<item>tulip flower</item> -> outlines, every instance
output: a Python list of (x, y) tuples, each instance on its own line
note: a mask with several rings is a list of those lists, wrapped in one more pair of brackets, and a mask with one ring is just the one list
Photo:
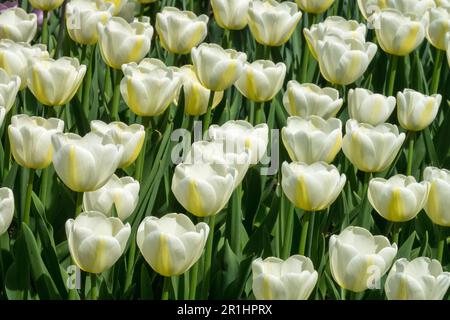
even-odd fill
[(34, 7), (32, 8), (38, 9), (44, 11), (51, 11), (61, 6), (64, 1), (65, 0), (29, 0), (29, 3)]
[(96, 211), (101, 213), (108, 217), (112, 216), (113, 207), (114, 205), (118, 218), (124, 222), (134, 211), (138, 203), (140, 186), (139, 182), (131, 177), (124, 177), (120, 178), (113, 174), (106, 184), (96, 191), (84, 193), (83, 200), (83, 206), (85, 211)]
[(242, 30), (247, 26), (248, 22), (248, 12), (250, 0), (211, 0), (211, 6), (213, 10), (215, 20), (220, 27), (224, 29), (233, 30)]
[(306, 12), (314, 14), (319, 14), (324, 12), (329, 9), (334, 2), (334, 0), (295, 0), (298, 5), (300, 9)]
[(402, 14), (400, 11), (388, 9), (376, 14), (375, 17), (377, 26), (375, 30), (379, 45), (387, 53), (397, 56), (406, 56), (415, 50), (423, 41), (425, 37), (425, 29), (427, 22), (427, 16), (418, 17)]
[(343, 143), (342, 148), (345, 155), (355, 167), (364, 172), (381, 172), (387, 169), (394, 160), (402, 145), (405, 139), (405, 133), (399, 133), (398, 127), (388, 123), (375, 126), (363, 123), (361, 124), (354, 120), (349, 120), (346, 124), (346, 134), (343, 139)]
[(393, 112), (396, 105), (396, 100), (394, 96), (387, 97), (380, 94), (375, 94), (369, 90), (361, 88), (357, 88), (355, 89), (350, 89), (348, 93), (348, 110), (350, 118), (351, 118), (361, 123), (365, 123), (376, 126), (386, 122)]
[(317, 116), (311, 116), (306, 118), (294, 117), (287, 118), (287, 126), (282, 129), (282, 139), (285, 147), (292, 161), (310, 164), (317, 162), (323, 161), (330, 164), (335, 158), (341, 148), (342, 142), (342, 123), (339, 119), (333, 118), (325, 120)]
[(32, 13), (29, 14), (21, 8), (10, 8), (0, 13), (0, 39), (9, 39), (16, 42), (24, 42), (28, 43), (32, 41), (37, 31), (37, 18), (36, 14)]
[[(378, 13), (387, 9), (394, 9), (400, 12), (405, 15), (413, 15), (419, 17), (425, 15), (427, 10), (435, 7), (436, 3), (443, 0), (379, 0), (358, 0), (358, 4), (359, 8), (365, 19), (371, 21), (373, 17), (372, 15)], [(375, 24), (375, 29), (377, 26)]]
[(82, 137), (72, 133), (64, 134), (56, 134), (52, 136), (52, 142), (55, 151), (53, 157), (53, 164), (58, 177), (72, 190), (78, 192), (87, 192), (97, 190), (106, 184), (117, 168), (122, 158), (123, 152), (123, 147), (114, 144), (111, 137), (107, 136), (103, 136), (97, 133), (92, 132)]
[(388, 275), (385, 284), (385, 289), (386, 295), (389, 300), (442, 300), (444, 297), (450, 285), (450, 272), (444, 272), (439, 261), (434, 259), (432, 260), (426, 257), (419, 257), (410, 261), (404, 258), (399, 259), (395, 262)]
[(324, 41), (330, 37), (337, 37), (343, 39), (357, 39), (363, 43), (365, 42), (367, 32), (367, 28), (365, 25), (354, 20), (347, 20), (339, 16), (331, 16), (326, 18), (322, 23), (311, 25), (310, 29), (306, 28), (304, 30), (304, 34), (309, 48), (314, 58), (318, 61), (319, 54), (317, 51), (318, 41)]
[(388, 8), (388, 4), (386, 0), (357, 0), (358, 6), (361, 13), (364, 17), (365, 19), (370, 21), (370, 17), (371, 18), (373, 14), (377, 13), (380, 11)]
[(122, 65), (132, 62), (140, 62), (147, 54), (150, 50), (151, 43), (151, 39), (153, 35), (153, 30), (148, 17), (143, 17), (141, 21), (136, 20), (130, 23), (119, 17), (112, 17), (106, 24), (100, 23), (97, 24), (99, 38), (98, 42), (103, 59), (108, 66), (115, 69), (120, 69)]
[(235, 181), (235, 187), (237, 187), (242, 181), (249, 168), (251, 158), (248, 152), (246, 151), (240, 153), (228, 152), (225, 145), (219, 142), (199, 141), (192, 144), (191, 148), (185, 157), (184, 163), (189, 163), (198, 164), (202, 163), (211, 164), (223, 164), (236, 169), (237, 175)]
[(12, 116), (11, 123), (8, 128), (8, 132), (11, 146), (11, 150), (15, 161), (24, 167), (34, 169), (42, 169), (46, 168), (51, 164), (53, 155), (52, 136), (57, 133), (62, 133), (64, 129), (64, 121), (56, 118), (45, 119), (40, 117), (31, 117), (24, 114)]
[(315, 270), (312, 261), (307, 257), (299, 255), (294, 255), (284, 261), (275, 257), (270, 257), (263, 260), (260, 257), (252, 262), (252, 273), (253, 281), (252, 290), (257, 300), (307, 300), (311, 294), (318, 280), (318, 274)]
[(397, 107), (398, 118), (400, 125), (407, 130), (414, 131), (420, 131), (426, 128), (435, 120), (443, 97), (439, 93), (431, 96), (426, 96), (416, 91), (410, 89), (406, 89), (402, 92), (397, 93), (398, 109)]
[(14, 195), (11, 189), (4, 187), (0, 189), (0, 235), (4, 234), (8, 229), (12, 221), (14, 214), (14, 207), (15, 209), (14, 200)]
[(14, 75), (10, 76), (4, 69), (0, 69), (0, 106), (4, 108), (7, 114), (14, 104), (17, 94), (20, 88), (21, 80), (18, 76)]
[(450, 29), (450, 7), (440, 7), (431, 9), (430, 8), (429, 14), (430, 18), (430, 22), (427, 26), (426, 32), (426, 36), (429, 42), (435, 47), (440, 50), (447, 50), (446, 41), (446, 36)]
[(122, 9), (126, 6), (129, 0), (101, 0), (107, 3), (112, 3), (114, 6), (114, 10), (113, 14), (116, 15), (118, 15)]
[(430, 190), (426, 205), (425, 206), (425, 211), (429, 217), (435, 224), (446, 227), (450, 227), (450, 212), (448, 209), (450, 206), (450, 171), (445, 169), (440, 170), (440, 169), (432, 167), (427, 167), (424, 171), (424, 180), (430, 182)]
[[(211, 91), (202, 85), (198, 78), (192, 65), (185, 65), (179, 69), (182, 75), (182, 79), (184, 96), (184, 102), (185, 100), (184, 109), (185, 113), (192, 116), (197, 116), (205, 114), (207, 111), (209, 99)], [(214, 99), (212, 106), (212, 110), (222, 101), (223, 97), (223, 91), (215, 92)]]
[(349, 39), (331, 38), (324, 41), (319, 41), (317, 47), (319, 65), (322, 76), (328, 81), (334, 84), (343, 85), (348, 85), (356, 81), (364, 74), (377, 51), (377, 47), (374, 43), (368, 42), (362, 42), (356, 39)]
[(203, 252), (210, 229), (206, 223), (201, 222), (196, 225), (185, 215), (181, 214), (172, 213), (159, 218), (151, 216), (145, 218), (139, 226), (137, 234), (137, 243), (142, 255), (150, 266), (158, 273), (167, 277), (183, 274), (193, 266), (198, 260)]
[(71, 39), (79, 44), (90, 45), (97, 43), (98, 38), (97, 23), (106, 23), (112, 16), (114, 9), (114, 5), (111, 3), (105, 3), (101, 0), (92, 1), (90, 0), (73, 0), (68, 2), (66, 8), (66, 21), (68, 33)]
[[(140, 153), (144, 143), (145, 137), (145, 131), (144, 126), (137, 124), (133, 124), (129, 126), (122, 122), (114, 122), (107, 124), (99, 120), (94, 120), (90, 122), (91, 131), (99, 133), (102, 135), (111, 135), (114, 143), (123, 147), (123, 153), (122, 158), (119, 164), (119, 168), (125, 168), (134, 163)], [(101, 210), (92, 210), (96, 212)]]
[(86, 66), (80, 64), (77, 58), (63, 57), (56, 60), (49, 58), (32, 59), (28, 74), (28, 87), (39, 102), (47, 106), (60, 106), (69, 102), (76, 93), (81, 84), (86, 72)]
[(346, 182), (346, 176), (343, 174), (341, 175), (335, 166), (322, 162), (317, 162), (310, 165), (304, 163), (296, 162), (290, 163), (284, 162), (282, 166), (282, 187), (285, 194), (290, 201), (298, 208), (311, 212), (323, 210), (331, 206), (340, 194)]
[(162, 45), (167, 51), (177, 54), (189, 54), (192, 48), (198, 46), (205, 38), (207, 34), (207, 25), (209, 18), (204, 14), (197, 17), (192, 11), (182, 11), (174, 7), (165, 7), (161, 12), (157, 14), (155, 27)]
[(172, 182), (172, 191), (179, 203), (188, 211), (198, 217), (206, 217), (215, 215), (223, 209), (229, 200), (235, 186), (235, 182), (237, 175), (236, 169), (223, 164), (187, 164), (181, 163), (175, 169)]
[(252, 35), (258, 43), (268, 46), (280, 46), (284, 44), (289, 40), (302, 16), (295, 3), (288, 1), (280, 3), (274, 0), (254, 0), (249, 3), (248, 20), (248, 24)]
[(241, 153), (245, 151), (250, 152), (251, 164), (256, 164), (261, 160), (265, 153), (268, 145), (269, 135), (269, 129), (267, 124), (260, 124), (254, 127), (246, 121), (240, 120), (235, 121), (231, 120), (221, 126), (213, 125), (209, 128), (209, 136), (213, 141), (223, 143), (226, 152)]
[(224, 49), (216, 44), (209, 44), (203, 43), (198, 47), (192, 49), (191, 56), (196, 73), (201, 83), (210, 90), (215, 91), (223, 91), (232, 86), (235, 81), (240, 77), (244, 67), (244, 62), (246, 61), (247, 57), (245, 53), (238, 52), (232, 49)]
[(39, 44), (32, 46), (26, 43), (17, 43), (7, 39), (2, 39), (0, 42), (0, 68), (4, 69), (9, 75), (16, 75), (20, 77), (20, 90), (24, 89), (27, 85), (28, 72), (29, 68), (29, 61), (33, 59), (48, 59), (49, 54), (44, 45)]
[(288, 82), (286, 91), (283, 98), (283, 104), (288, 113), (292, 116), (306, 117), (316, 115), (325, 119), (326, 120), (336, 116), (343, 104), (343, 99), (339, 99), (339, 91), (333, 88), (321, 88), (314, 84), (300, 84), (294, 80)]
[(332, 235), (329, 241), (329, 257), (331, 273), (335, 281), (343, 288), (355, 292), (361, 292), (367, 289), (373, 289), (378, 288), (381, 277), (388, 271), (397, 253), (397, 243), (391, 244), (387, 238), (379, 235), (374, 236), (367, 230), (363, 228), (351, 226), (342, 231), (339, 235)]
[(122, 96), (129, 107), (134, 113), (140, 116), (156, 116), (162, 114), (178, 96), (182, 83), (182, 79), (180, 74), (172, 69), (165, 66), (160, 60), (154, 59), (144, 59), (139, 65), (135, 63), (126, 64), (121, 67), (125, 75), (120, 84), (120, 89)]
[(387, 180), (380, 178), (372, 179), (369, 184), (368, 191), (368, 199), (375, 210), (385, 219), (394, 222), (404, 222), (413, 219), (424, 207), (426, 203), (430, 186), (428, 182), (417, 183), (413, 176), (396, 175)]
[(245, 63), (242, 74), (234, 84), (241, 94), (252, 101), (259, 102), (264, 102), (272, 100), (281, 89), (283, 85), (286, 73), (286, 65), (283, 63), (276, 64), (269, 60), (258, 60), (250, 64), (247, 62)]
[(83, 213), (74, 219), (70, 219), (66, 222), (65, 227), (68, 243), (70, 253), (73, 260), (80, 269), (87, 272), (98, 274), (108, 269), (116, 263), (123, 253), (126, 247), (127, 242), (131, 232), (131, 228), (129, 224), (124, 225), (120, 219), (105, 216), (98, 212), (92, 211)]

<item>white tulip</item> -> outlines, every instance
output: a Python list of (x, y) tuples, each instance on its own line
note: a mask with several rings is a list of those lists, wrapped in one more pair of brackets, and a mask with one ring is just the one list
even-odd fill
[(6, 71), (0, 68), (0, 106), (4, 108), (7, 114), (14, 105), (17, 94), (20, 88), (21, 80), (18, 76), (14, 75), (10, 76)]
[(372, 17), (372, 15), (379, 12), (380, 11), (388, 8), (387, 1), (385, 0), (357, 0), (358, 6), (361, 13), (363, 15), (365, 19), (370, 21)]
[(300, 8), (302, 10), (309, 13), (317, 14), (322, 13), (329, 9), (334, 2), (334, 0), (296, 0), (296, 2)]
[(367, 230), (363, 228), (351, 226), (342, 231), (339, 235), (332, 235), (329, 241), (329, 251), (330, 267), (333, 278), (342, 288), (355, 292), (361, 292), (367, 289), (374, 289), (379, 288), (381, 278), (389, 269), (397, 253), (397, 243), (391, 244), (387, 238), (379, 235), (374, 236)]
[(118, 218), (123, 221), (124, 221), (131, 216), (138, 204), (140, 186), (139, 182), (131, 177), (124, 177), (120, 178), (113, 174), (106, 184), (96, 191), (83, 193), (83, 206), (85, 211), (97, 211), (108, 217), (112, 215), (113, 207), (114, 205)]
[(14, 195), (11, 189), (4, 187), (0, 189), (0, 235), (4, 234), (8, 229), (12, 221), (14, 214), (14, 207), (15, 209), (14, 200)]
[(419, 17), (425, 15), (426, 11), (431, 8), (435, 8), (435, 2), (442, 2), (447, 0), (358, 0), (358, 5), (361, 12), (366, 19), (370, 21), (373, 19), (372, 15), (378, 13), (387, 9), (394, 9), (400, 12), (405, 15), (413, 15)]
[(426, 205), (425, 206), (425, 211), (429, 217), (435, 224), (446, 227), (450, 227), (450, 211), (447, 209), (450, 208), (450, 171), (445, 169), (440, 170), (440, 169), (432, 167), (427, 167), (424, 171), (424, 180), (430, 182), (430, 190)]
[(265, 153), (268, 145), (269, 135), (269, 129), (267, 124), (260, 124), (254, 127), (246, 121), (240, 120), (235, 121), (231, 120), (221, 126), (215, 125), (210, 126), (209, 131), (209, 136), (213, 141), (222, 143), (227, 153), (241, 153), (245, 151), (249, 152), (251, 159), (251, 164), (255, 165), (261, 160)]
[(98, 212), (92, 211), (82, 213), (74, 219), (70, 219), (66, 222), (65, 227), (68, 243), (69, 250), (73, 260), (82, 271), (93, 273), (100, 273), (108, 269), (116, 263), (125, 250), (127, 242), (131, 232), (131, 228), (129, 224), (124, 225), (120, 219), (116, 218), (106, 217)]
[(444, 272), (439, 261), (434, 259), (432, 260), (426, 257), (419, 257), (411, 261), (401, 258), (395, 262), (388, 275), (384, 286), (387, 298), (390, 300), (442, 300), (444, 297), (450, 285), (450, 272)]
[(319, 211), (328, 208), (333, 204), (341, 192), (346, 182), (346, 176), (343, 174), (341, 175), (335, 166), (322, 162), (317, 162), (310, 165), (304, 163), (296, 162), (288, 163), (284, 162), (282, 166), (282, 187), (285, 194), (290, 201), (297, 207), (310, 212)]
[(108, 3), (112, 3), (114, 6), (114, 15), (118, 15), (122, 10), (128, 3), (129, 0), (101, 0), (104, 2)]
[(183, 163), (176, 166), (172, 181), (172, 191), (179, 203), (189, 212), (199, 217), (206, 217), (215, 215), (223, 209), (229, 200), (234, 189), (237, 173), (236, 169), (223, 164), (185, 164)]
[[(120, 17), (127, 21), (129, 23), (133, 22), (135, 18), (135, 9), (137, 5), (136, 2), (136, 0), (128, 0), (128, 1), (115, 16)], [(118, 0), (112, 0), (115, 2)]]
[(281, 3), (274, 0), (254, 0), (249, 3), (248, 18), (248, 23), (251, 33), (257, 42), (263, 45), (270, 46), (281, 46), (289, 40), (302, 16), (296, 4), (290, 1), (281, 2)]
[(32, 13), (28, 14), (26, 11), (21, 8), (10, 8), (0, 13), (0, 39), (9, 39), (16, 42), (24, 42), (28, 43), (32, 41), (37, 31), (37, 18), (36, 14)]
[(299, 255), (294, 255), (284, 261), (275, 257), (270, 257), (263, 260), (260, 257), (252, 262), (252, 273), (253, 281), (252, 290), (257, 300), (307, 300), (311, 294), (318, 280), (318, 274), (315, 270), (312, 262), (309, 258)]
[(103, 136), (97, 133), (92, 132), (82, 137), (72, 133), (62, 134), (56, 134), (52, 136), (52, 142), (55, 151), (53, 157), (53, 164), (58, 177), (72, 190), (78, 192), (85, 192), (94, 191), (106, 184), (109, 179), (117, 169), (123, 154), (123, 147), (114, 144), (111, 137), (107, 136)]
[(420, 131), (426, 128), (435, 120), (443, 97), (439, 93), (431, 96), (426, 96), (419, 92), (409, 89), (405, 89), (404, 91), (397, 94), (398, 112), (398, 119), (401, 126), (406, 129), (412, 131)]
[(11, 146), (11, 151), (15, 161), (24, 167), (35, 169), (43, 169), (47, 167), (51, 164), (53, 155), (52, 136), (57, 133), (62, 133), (64, 129), (64, 121), (56, 118), (45, 119), (40, 117), (31, 117), (22, 113), (21, 115), (16, 115), (11, 118), (11, 123), (8, 128), (8, 132)]
[(387, 97), (380, 94), (376, 94), (367, 89), (359, 88), (354, 89), (350, 89), (348, 93), (348, 110), (350, 118), (354, 119), (362, 123), (367, 123), (371, 125), (376, 126), (386, 122), (394, 111), (396, 104), (396, 100), (394, 96)]
[(346, 124), (346, 134), (343, 139), (342, 149), (345, 155), (355, 167), (364, 172), (381, 172), (387, 169), (394, 160), (402, 145), (405, 139), (405, 133), (399, 133), (397, 126), (387, 123), (376, 126), (372, 126), (368, 124), (361, 124), (354, 120), (349, 120)]
[(339, 119), (333, 118), (325, 120), (317, 116), (311, 116), (306, 118), (294, 117), (287, 118), (287, 126), (282, 129), (282, 139), (285, 147), (292, 161), (301, 162), (309, 164), (322, 161), (329, 163), (333, 161), (341, 149), (342, 141), (342, 123)]
[(286, 91), (283, 98), (283, 104), (288, 113), (292, 116), (306, 117), (314, 115), (324, 118), (325, 120), (336, 116), (343, 104), (343, 99), (339, 98), (339, 91), (333, 88), (321, 88), (314, 84), (300, 84), (294, 80), (288, 82)]
[(250, 0), (211, 0), (211, 6), (213, 10), (214, 16), (217, 23), (221, 28), (232, 30), (239, 30), (243, 29), (247, 26), (248, 20), (248, 11)]
[(232, 86), (235, 81), (239, 78), (243, 70), (244, 64), (247, 58), (246, 54), (232, 49), (224, 49), (216, 44), (209, 44), (203, 43), (198, 47), (192, 49), (191, 56), (196, 73), (201, 83), (207, 88), (213, 91), (223, 91)]
[(283, 85), (286, 73), (286, 65), (283, 63), (276, 64), (269, 60), (258, 60), (250, 64), (247, 62), (245, 63), (242, 74), (234, 84), (241, 94), (252, 101), (263, 102), (272, 100), (281, 89)]
[(181, 275), (194, 265), (202, 255), (208, 236), (210, 230), (207, 224), (202, 222), (195, 225), (192, 222), (186, 215), (172, 213), (159, 218), (151, 216), (145, 218), (140, 225), (137, 234), (137, 243), (140, 250), (145, 259), (154, 270), (160, 274), (167, 277), (177, 275)]
[(450, 6), (448, 7), (441, 7), (430, 9), (429, 13), (430, 17), (430, 22), (427, 27), (426, 32), (426, 36), (428, 40), (432, 45), (440, 50), (447, 50), (446, 41), (446, 36), (450, 29)]
[(33, 8), (44, 11), (51, 11), (59, 7), (63, 4), (64, 0), (29, 0), (29, 2), (32, 6)]
[(388, 179), (376, 178), (370, 181), (368, 189), (368, 199), (375, 210), (384, 218), (393, 222), (404, 222), (413, 219), (425, 206), (429, 192), (430, 184), (426, 182), (417, 183), (413, 176), (396, 175)]

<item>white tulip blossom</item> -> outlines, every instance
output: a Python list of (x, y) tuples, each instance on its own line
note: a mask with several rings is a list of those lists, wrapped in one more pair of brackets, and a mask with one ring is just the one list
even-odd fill
[(385, 123), (394, 111), (396, 104), (396, 98), (391, 96), (387, 97), (383, 95), (374, 93), (369, 90), (361, 88), (354, 89), (350, 89), (348, 93), (348, 110), (350, 118), (362, 123), (366, 123), (375, 126)]

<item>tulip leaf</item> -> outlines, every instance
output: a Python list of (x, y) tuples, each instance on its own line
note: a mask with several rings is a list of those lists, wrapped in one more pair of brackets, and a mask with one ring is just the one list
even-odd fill
[(414, 241), (416, 240), (416, 236), (417, 236), (415, 231), (414, 230), (411, 234), (398, 250), (396, 258), (398, 259), (403, 258), (410, 258), (411, 254), (411, 251), (413, 247)]

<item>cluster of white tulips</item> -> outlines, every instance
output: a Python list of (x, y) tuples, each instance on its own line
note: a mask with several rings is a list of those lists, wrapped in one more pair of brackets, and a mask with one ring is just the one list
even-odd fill
[[(145, 15), (135, 18), (134, 7), (147, 5), (154, 0), (129, 1), (125, 0), (72, 0), (67, 2), (62, 18), (71, 41), (82, 48), (84, 59), (60, 55), (49, 39), (48, 18), (63, 5), (64, 0), (28, 0), (32, 7), (45, 13), (39, 44), (34, 41), (39, 29), (37, 15), (20, 8), (9, 8), (0, 13), (0, 124), (5, 123), (11, 158), (28, 173), (25, 205), (20, 221), (30, 227), (34, 178), (46, 179), (52, 165), (60, 182), (76, 194), (75, 213), (64, 225), (71, 259), (82, 271), (98, 274), (108, 270), (129, 250), (133, 260), (136, 245), (148, 265), (164, 279), (163, 298), (167, 298), (170, 278), (190, 272), (191, 281), (196, 281), (200, 269), (206, 279), (202, 290), (209, 290), (217, 216), (236, 201), (243, 202), (242, 186), (249, 170), (256, 171), (268, 151), (272, 137), (264, 109), (280, 96), (280, 111), (289, 115), (281, 133), (282, 142), (290, 160), (281, 164), (277, 186), (295, 213), (302, 212), (299, 254), (282, 257), (252, 257), (252, 291), (256, 299), (309, 300), (324, 273), (314, 266), (306, 243), (312, 216), (328, 213), (349, 183), (348, 168), (337, 162), (342, 148), (342, 158), (366, 176), (367, 184), (360, 201), (372, 207), (394, 230), (393, 239), (373, 234), (363, 226), (347, 226), (329, 237), (327, 259), (332, 277), (342, 290), (356, 293), (379, 288), (385, 275), (384, 290), (387, 299), (444, 299), (450, 284), (450, 273), (442, 271), (443, 246), (438, 249), (438, 260), (418, 255), (413, 259), (397, 258), (400, 224), (413, 220), (423, 209), (434, 225), (450, 228), (450, 171), (432, 166), (422, 167), (423, 181), (417, 181), (412, 172), (414, 138), (420, 131), (425, 135), (439, 116), (443, 97), (438, 91), (439, 81), (434, 79), (429, 93), (406, 88), (394, 95), (399, 59), (412, 53), (426, 40), (439, 52), (434, 62), (441, 65), (446, 51), (450, 65), (450, 4), (445, 1), (423, 0), (358, 0), (358, 7), (367, 24), (329, 14), (321, 23), (314, 20), (331, 8), (335, 0), (305, 0), (287, 1), (263, 0), (210, 0), (212, 15), (166, 6), (155, 12), (155, 22)], [(202, 139), (192, 143), (164, 186), (185, 210), (185, 214), (166, 210), (160, 218), (150, 211), (133, 226), (143, 196), (141, 188), (146, 182), (145, 162), (148, 149), (153, 148), (152, 137), (160, 133), (155, 120), (169, 112), (173, 106), (183, 109), (186, 117), (203, 117)], [(90, 119), (90, 131), (81, 136), (62, 119), (77, 94), (82, 104), (79, 113), (89, 114), (90, 100), (103, 94), (91, 85), (94, 68), (94, 45), (98, 47), (106, 77), (113, 75), (111, 106), (105, 119)], [(290, 63), (272, 61), (271, 51), (289, 44), (305, 12), (314, 21), (303, 30), (305, 53), (312, 56), (329, 87), (307, 82), (305, 77), (288, 79)], [(377, 54), (386, 54), (390, 57), (388, 79), (383, 94), (365, 89), (362, 79)], [(247, 118), (213, 123), (213, 114), (221, 103), (230, 109), (230, 90), (235, 90), (251, 108)], [(250, 54), (231, 49), (230, 33), (247, 28), (263, 55), (250, 62)], [(12, 189), (4, 187), (0, 189), (0, 235), (6, 234), (14, 219), (15, 199)], [(25, 105), (28, 90), (44, 110), (31, 116), (24, 105), (14, 114), (16, 100)], [(224, 32), (224, 46), (206, 41), (212, 19)], [(403, 146), (408, 143), (407, 167), (404, 173), (392, 174)], [(153, 38), (168, 57), (165, 61), (150, 56)], [(305, 74), (313, 66), (303, 57), (301, 72)], [(369, 26), (374, 29), (377, 41), (367, 41)], [(132, 114), (133, 123), (124, 123), (124, 114)], [(196, 298), (196, 282), (191, 287), (189, 297)], [(190, 58), (193, 63), (181, 63)]]

